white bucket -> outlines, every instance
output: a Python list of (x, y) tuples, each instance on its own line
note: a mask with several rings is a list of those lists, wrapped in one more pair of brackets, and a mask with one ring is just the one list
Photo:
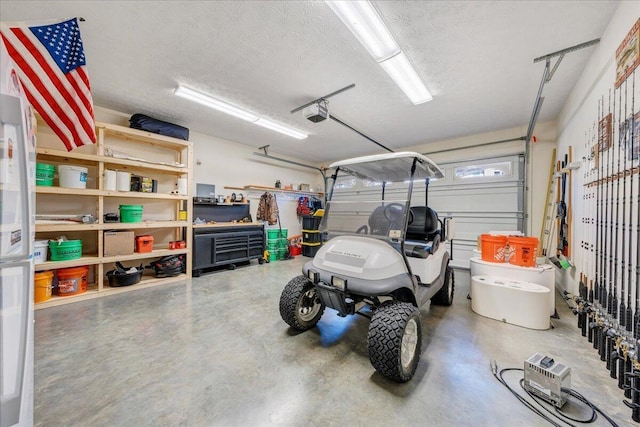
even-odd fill
[(110, 170), (106, 169), (104, 173), (104, 190), (109, 191), (116, 191), (117, 185), (117, 174), (115, 170)]
[(60, 187), (86, 189), (87, 175), (88, 169), (85, 167), (76, 166), (72, 165), (60, 165), (58, 167), (59, 179)]
[(34, 263), (37, 264), (43, 263), (47, 261), (48, 253), (48, 240), (35, 240), (34, 243), (34, 254), (33, 252)]
[(131, 179), (131, 174), (127, 172), (122, 172), (118, 171), (117, 174), (117, 190), (120, 191), (130, 191), (131, 185), (130, 181)]

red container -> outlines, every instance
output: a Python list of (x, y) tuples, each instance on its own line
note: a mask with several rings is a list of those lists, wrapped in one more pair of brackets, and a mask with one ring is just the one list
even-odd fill
[(154, 240), (153, 236), (147, 235), (143, 235), (135, 237), (136, 243), (136, 252), (143, 253), (151, 252), (153, 249), (153, 244)]
[(184, 241), (171, 241), (169, 244), (169, 249), (185, 249), (186, 247), (186, 242)]

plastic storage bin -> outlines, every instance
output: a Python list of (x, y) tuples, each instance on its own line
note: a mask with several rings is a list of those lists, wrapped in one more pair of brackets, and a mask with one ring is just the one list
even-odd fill
[(55, 173), (55, 165), (46, 164), (42, 163), (36, 163), (36, 186), (53, 186), (53, 182)]
[(49, 240), (35, 240), (34, 243), (34, 252), (33, 256), (35, 265), (46, 262), (48, 257), (48, 250)]
[(46, 301), (50, 299), (52, 295), (52, 288), (54, 273), (50, 271), (45, 271), (43, 272), (36, 272), (34, 275), (34, 302), (38, 303)]
[(72, 165), (58, 165), (59, 181), (60, 187), (71, 188), (84, 189), (86, 188), (88, 168), (84, 167)]
[(81, 258), (82, 254), (82, 240), (75, 240), (57, 241), (53, 240), (49, 242), (49, 250), (51, 254), (51, 261), (65, 261), (77, 259)]
[(143, 205), (120, 205), (119, 207), (120, 217), (120, 221), (123, 223), (131, 223), (142, 222)]
[(301, 243), (302, 247), (302, 255), (308, 257), (314, 257), (321, 246), (321, 243), (309, 243), (303, 242)]
[(86, 292), (88, 284), (88, 276), (89, 266), (80, 266), (82, 267), (76, 267), (57, 270), (58, 286), (58, 296), (70, 296), (80, 294)]
[(154, 237), (149, 235), (142, 235), (140, 236), (136, 236), (135, 240), (136, 244), (136, 252), (140, 253), (144, 253), (151, 252), (153, 249)]
[(305, 230), (318, 230), (322, 217), (320, 216), (303, 216), (302, 221), (302, 229)]

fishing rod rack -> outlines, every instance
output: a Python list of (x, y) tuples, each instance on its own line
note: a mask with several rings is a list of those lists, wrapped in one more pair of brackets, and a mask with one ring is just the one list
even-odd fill
[(578, 250), (580, 257), (577, 263), (581, 271), (577, 295), (564, 292), (564, 299), (571, 303), (582, 336), (586, 336), (613, 379), (617, 379), (619, 388), (624, 391), (624, 404), (631, 409), (633, 421), (640, 422), (640, 253), (637, 248), (640, 241), (640, 176), (638, 163), (640, 148), (640, 109), (635, 100), (640, 85), (636, 86), (636, 70), (598, 102), (598, 120), (585, 132), (584, 155), (582, 159), (583, 185), (581, 222), (577, 224), (576, 240), (579, 240)]

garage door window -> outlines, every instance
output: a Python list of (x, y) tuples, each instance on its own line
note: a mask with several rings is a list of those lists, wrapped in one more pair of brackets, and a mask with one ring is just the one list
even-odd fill
[(487, 163), (479, 165), (470, 165), (460, 166), (455, 168), (455, 180), (464, 179), (482, 178), (493, 177), (510, 177), (512, 174), (512, 162), (498, 162), (494, 163)]

